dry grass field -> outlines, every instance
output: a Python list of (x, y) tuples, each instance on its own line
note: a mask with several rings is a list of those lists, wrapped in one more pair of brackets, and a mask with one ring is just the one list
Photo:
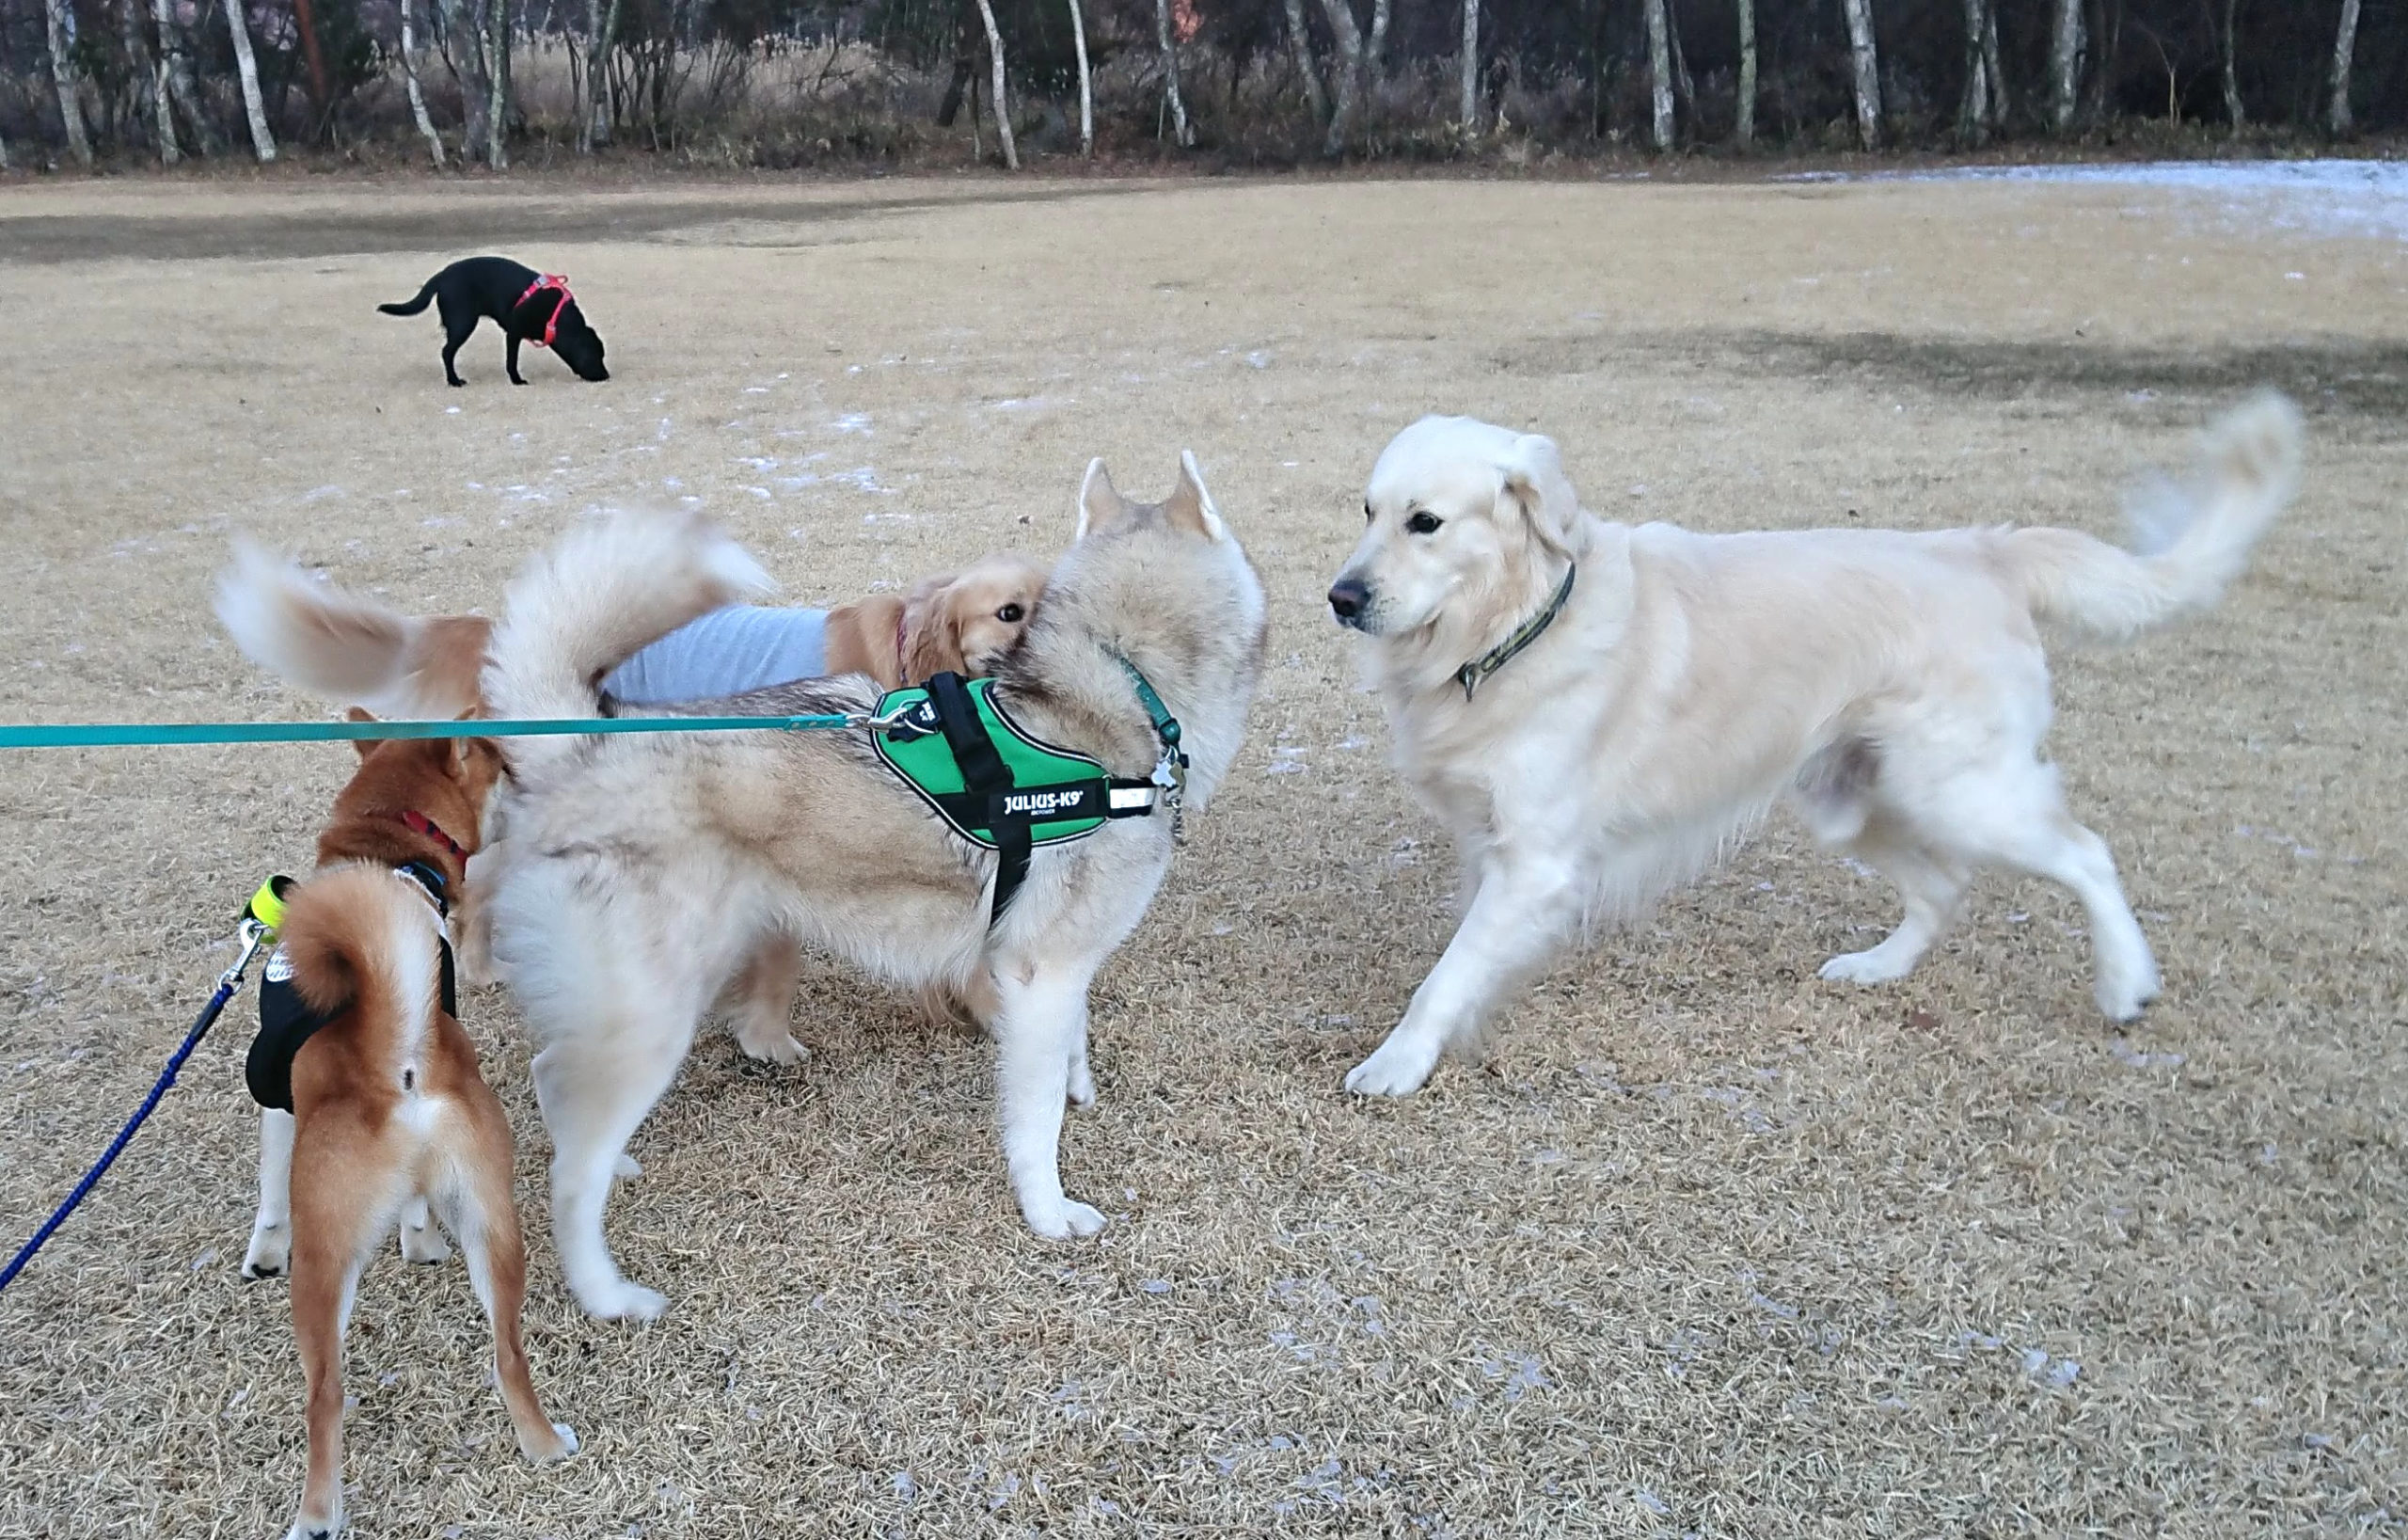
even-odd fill
[[(2167, 190), (1986, 183), (927, 183), (436, 186), (293, 181), (20, 187), (0, 199), (0, 715), (10, 721), (322, 718), (326, 708), (263, 680), (214, 629), (207, 586), (239, 527), (416, 610), (489, 609), (522, 556), (596, 503), (689, 499), (737, 530), (800, 600), (830, 602), (1000, 548), (1057, 549), (1088, 456), (1152, 497), (1192, 446), (1273, 595), (1273, 646), (1246, 754), (1096, 997), (1097, 1108), (1069, 1120), (1065, 1181), (1113, 1217), (1099, 1241), (1054, 1246), (1022, 1230), (996, 1151), (987, 1046), (825, 966), (799, 1000), (800, 1070), (755, 1067), (714, 1032), (639, 1137), (610, 1230), (628, 1272), (673, 1300), (650, 1327), (590, 1323), (567, 1300), (542, 1218), (547, 1154), (508, 995), (475, 991), (463, 1010), (519, 1132), (536, 1378), (585, 1453), (546, 1471), (516, 1460), (463, 1268), (371, 1270), (351, 1333), (350, 1508), (362, 1534), (451, 1537), (943, 1534), (2355, 1535), (2408, 1526), (2408, 595), (2399, 500), (2408, 393), (2408, 264), (2397, 244), (2242, 220)], [(1511, 1014), (1484, 1071), (1451, 1067), (1408, 1103), (1358, 1104), (1337, 1083), (1391, 1024), (1450, 932), (1450, 852), (1385, 764), (1386, 730), (1323, 603), (1379, 446), (1423, 410), (1464, 410), (1554, 433), (1591, 507), (1706, 528), (2051, 520), (2115, 533), (2120, 487), (2256, 382), (2292, 389), (2310, 414), (2306, 491), (2220, 612), (2125, 651), (2059, 651), (2060, 754), (2076, 810), (2111, 840), (2167, 975), (2164, 1000), (2129, 1032), (2092, 1014), (2080, 910), (2053, 888), (1987, 879), (1963, 925), (1906, 984), (1859, 992), (1814, 976), (1894, 919), (1890, 891), (1776, 824), (1640, 928), (1599, 937)], [(302, 1474), (301, 1384), (279, 1281), (244, 1284), (255, 1128), (238, 1066), (257, 1012), (246, 994), (98, 1194), (0, 1302), (0, 1534), (64, 1536), (280, 1533)], [(30, 1231), (138, 1101), (227, 959), (231, 914), (263, 873), (299, 869), (350, 752), (328, 746), (14, 754), (0, 770), (0, 1240)], [(568, 274), (609, 343), (613, 380), (589, 387), (537, 352), (513, 389), (488, 329), (443, 388), (435, 322), (375, 315), (450, 258), (490, 249)]]

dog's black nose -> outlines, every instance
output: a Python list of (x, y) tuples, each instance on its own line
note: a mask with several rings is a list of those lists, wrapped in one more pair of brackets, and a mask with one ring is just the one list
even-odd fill
[(1370, 601), (1370, 595), (1368, 584), (1357, 579), (1341, 577), (1328, 591), (1328, 601), (1336, 616), (1341, 620), (1351, 620), (1358, 617)]

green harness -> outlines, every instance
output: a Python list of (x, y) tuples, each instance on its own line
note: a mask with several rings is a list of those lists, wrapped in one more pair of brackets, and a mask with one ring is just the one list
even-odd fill
[(1180, 727), (1141, 675), (1123, 660), (1161, 742), (1161, 754), (1150, 778), (1113, 778), (1098, 758), (1045, 742), (1016, 722), (994, 697), (994, 679), (965, 680), (951, 672), (934, 675), (923, 686), (890, 692), (878, 702), (873, 742), (881, 760), (959, 835), (1000, 855), (990, 923), (994, 924), (1026, 878), (1032, 849), (1085, 838), (1111, 819), (1149, 816), (1166, 802), (1179, 834), (1186, 756), (1179, 750)]

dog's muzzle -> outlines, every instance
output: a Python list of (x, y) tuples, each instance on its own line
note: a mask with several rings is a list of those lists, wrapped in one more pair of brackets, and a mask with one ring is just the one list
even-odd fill
[(1364, 628), (1365, 617), (1371, 602), (1371, 593), (1368, 583), (1357, 578), (1340, 577), (1330, 588), (1327, 595), (1329, 605), (1339, 623), (1357, 629)]

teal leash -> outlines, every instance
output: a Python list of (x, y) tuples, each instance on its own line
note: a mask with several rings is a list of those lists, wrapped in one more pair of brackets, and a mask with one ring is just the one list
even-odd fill
[(883, 725), (881, 719), (865, 713), (782, 716), (671, 717), (516, 720), (385, 721), (322, 722), (84, 723), (0, 725), (0, 749), (189, 745), (346, 740), (443, 739), (678, 732), (833, 730)]

